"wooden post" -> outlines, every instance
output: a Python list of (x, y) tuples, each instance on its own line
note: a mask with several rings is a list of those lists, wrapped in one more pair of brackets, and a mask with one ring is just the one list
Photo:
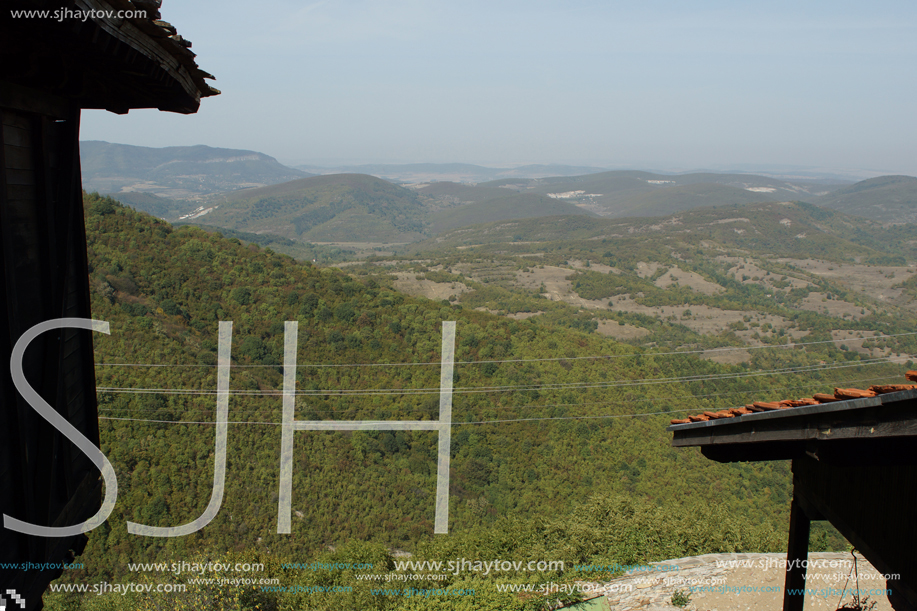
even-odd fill
[[(803, 510), (794, 493), (791, 508), (789, 535), (787, 554), (787, 569), (784, 590), (784, 598), (783, 611), (802, 611), (804, 607), (805, 596), (800, 593), (806, 586), (806, 563), (808, 552), (808, 544), (810, 529), (810, 519)], [(796, 590), (794, 594), (790, 594), (790, 590)]]

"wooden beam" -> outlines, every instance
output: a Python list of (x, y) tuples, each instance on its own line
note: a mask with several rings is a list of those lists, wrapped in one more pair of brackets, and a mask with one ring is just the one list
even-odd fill
[(791, 508), (787, 554), (787, 569), (784, 590), (784, 598), (783, 611), (803, 611), (805, 599), (804, 595), (797, 592), (805, 589), (806, 583), (808, 544), (810, 529), (810, 520), (798, 501), (794, 489), (794, 497), (791, 504)]
[(805, 451), (805, 441), (774, 441), (776, 442), (750, 443), (716, 444), (701, 446), (702, 454), (709, 459), (719, 462), (727, 463), (732, 462), (749, 462), (783, 460), (790, 460), (803, 455)]
[(701, 446), (701, 453), (709, 459), (722, 463), (785, 460), (794, 460), (807, 455), (824, 464), (848, 467), (859, 466), (887, 467), (892, 466), (913, 465), (917, 466), (917, 454), (914, 450), (915, 439), (911, 437), (895, 437), (864, 439), (855, 438), (824, 440), (815, 439), (786, 441), (765, 441), (753, 443), (714, 444)]

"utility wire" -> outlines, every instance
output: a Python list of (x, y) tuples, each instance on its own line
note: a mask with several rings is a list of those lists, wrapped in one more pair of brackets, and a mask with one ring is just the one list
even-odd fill
[[(771, 345), (715, 348), (687, 351), (657, 352), (638, 352), (616, 355), (603, 355), (568, 357), (556, 357), (525, 359), (510, 359), (463, 361), (455, 361), (454, 365), (468, 365), (535, 362), (541, 362), (587, 360), (610, 360), (624, 358), (703, 354), (744, 350), (783, 349), (807, 346), (893, 338), (917, 335), (917, 331), (890, 335), (875, 335), (871, 337), (813, 341)], [(324, 364), (319, 363), (299, 364), (296, 368), (333, 368), (356, 367), (395, 367), (418, 366), (440, 366), (440, 361), (414, 363), (370, 363)], [(145, 363), (94, 363), (100, 367), (171, 367), (217, 367), (217, 364), (167, 364)], [(283, 365), (247, 365), (231, 364), (232, 368), (277, 368)], [(882, 333), (877, 331), (864, 330), (857, 332), (871, 333)]]
[[(638, 403), (680, 400), (701, 399), (739, 395), (757, 395), (790, 389), (801, 389), (823, 386), (819, 381), (810, 383), (789, 385), (766, 388), (703, 394), (694, 394), (682, 396), (647, 397), (629, 400), (626, 403)], [(619, 404), (606, 401), (590, 402), (518, 405), (489, 405), (480, 409), (501, 410), (582, 406), (593, 406), (600, 405), (609, 406)], [(162, 407), (100, 407), (98, 411), (117, 412), (144, 412), (173, 411), (172, 407), (164, 406)], [(885, 380), (898, 379), (899, 376), (888, 376), (879, 378), (873, 377), (844, 380), (844, 385), (867, 381), (875, 383), (879, 380)], [(423, 407), (408, 409), (398, 409), (397, 413), (435, 413), (439, 410), (438, 406), (427, 408)], [(258, 413), (265, 410), (262, 408), (250, 409), (234, 408), (234, 413)], [(326, 414), (339, 413), (339, 410), (320, 410), (310, 409), (310, 413), (319, 414)], [(202, 413), (212, 413), (216, 410), (195, 408), (190, 408)], [(687, 409), (675, 411), (692, 411)]]
[[(633, 414), (590, 416), (577, 416), (555, 417), (508, 419), (471, 422), (452, 421), (451, 426), (482, 424), (555, 420), (611, 419), (618, 418), (678, 413), (681, 409), (674, 411), (667, 411)], [(188, 421), (156, 420), (112, 417), (100, 417), (99, 420), (109, 420), (175, 424), (191, 424), (214, 425), (214, 421)], [(226, 424), (239, 424), (262, 425), (283, 426), (281, 422), (230, 421)]]
[[(894, 363), (894, 358), (902, 359), (906, 357), (885, 357), (826, 365), (807, 365), (795, 367), (723, 374), (713, 374), (663, 378), (652, 378), (589, 383), (562, 383), (496, 386), (488, 387), (461, 387), (453, 389), (453, 394), (479, 394), (521, 391), (627, 387), (658, 384), (701, 382), (738, 379), (771, 375), (781, 375), (805, 373), (847, 368)], [(351, 389), (297, 390), (293, 393), (298, 396), (396, 396), (434, 394), (439, 394), (439, 387), (428, 388), (382, 389)], [(97, 387), (97, 392), (110, 393), (195, 395), (214, 395), (218, 392), (214, 389), (142, 388), (113, 387)], [(283, 390), (272, 389), (267, 391), (257, 390), (230, 390), (228, 394), (236, 396), (284, 396)]]
[[(666, 415), (695, 410), (696, 408), (651, 412), (641, 412), (625, 414), (615, 414), (592, 416), (583, 415), (579, 416), (541, 417), (490, 420), (466, 422), (453, 421), (450, 425), (455, 426), (467, 424), (471, 425), (521, 422), (578, 420), (601, 419), (609, 419), (658, 415)], [(99, 420), (127, 421), (153, 423), (180, 424), (191, 424), (214, 425), (214, 421), (185, 421), (163, 420), (100, 416)], [(233, 421), (226, 424), (243, 424), (280, 426), (284, 423), (277, 422)], [(748, 394), (759, 391), (751, 390), (749, 391), (737, 391), (733, 394)], [(671, 399), (667, 398), (658, 398), (644, 399), (644, 401), (653, 401)], [(524, 406), (528, 407), (549, 407), (547, 406)], [(611, 402), (604, 405), (616, 405)], [(852, 380), (848, 382), (862, 381), (860, 380)], [(718, 395), (733, 393), (718, 393)]]

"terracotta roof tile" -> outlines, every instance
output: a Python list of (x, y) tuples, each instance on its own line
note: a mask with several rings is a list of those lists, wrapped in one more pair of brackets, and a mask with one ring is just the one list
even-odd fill
[(837, 399), (843, 400), (861, 398), (876, 397), (876, 392), (869, 390), (865, 390), (853, 388), (835, 388), (834, 395)]
[[(772, 411), (860, 398), (874, 397), (879, 394), (917, 389), (917, 384), (888, 384), (886, 385), (874, 385), (866, 390), (854, 388), (835, 388), (834, 394), (817, 393), (811, 398), (789, 399), (769, 402), (759, 401), (741, 407), (725, 409), (718, 411), (706, 411), (701, 414), (689, 416), (684, 419), (673, 419), (669, 422), (673, 425), (737, 417), (758, 412)], [(906, 379), (917, 382), (917, 371), (907, 371)]]
[(917, 385), (913, 384), (891, 384), (887, 385), (872, 385), (869, 389), (878, 394), (884, 394), (888, 393), (914, 389), (917, 388)]

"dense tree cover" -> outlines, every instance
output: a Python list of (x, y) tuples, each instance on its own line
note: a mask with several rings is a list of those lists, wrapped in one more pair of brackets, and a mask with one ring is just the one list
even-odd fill
[(230, 193), (219, 206), (202, 219), (203, 223), (245, 232), (275, 234), (296, 240), (337, 241), (402, 241), (421, 238), (425, 229), (423, 205), (415, 192), (372, 176), (356, 174), (337, 174), (311, 177), (281, 184)]
[[(114, 465), (119, 481), (118, 505), (108, 521), (91, 533), (83, 570), (67, 574), (67, 580), (124, 579), (127, 562), (158, 562), (226, 552), (295, 560), (320, 557), (329, 546), (358, 553), (401, 548), (423, 555), (454, 553), (468, 558), (491, 551), (483, 542), (521, 532), (506, 554), (555, 554), (572, 559), (641, 557), (647, 559), (729, 549), (772, 549), (785, 527), (790, 490), (789, 466), (783, 463), (721, 464), (708, 461), (697, 451), (670, 448), (667, 420), (676, 414), (830, 390), (837, 378), (833, 371), (796, 376), (744, 374), (832, 357), (827, 347), (816, 352), (759, 350), (750, 366), (726, 367), (689, 355), (657, 354), (549, 322), (511, 321), (466, 307), (406, 297), (369, 276), (350, 276), (332, 268), (320, 269), (258, 247), (188, 227), (178, 229), (94, 195), (86, 197), (93, 316), (111, 323), (111, 336), (95, 335), (103, 450)], [(299, 321), (296, 419), (437, 419), (438, 413), (440, 330), (442, 321), (458, 321), (451, 471), (450, 535), (433, 537), (436, 434), (424, 432), (296, 432), (295, 441), (292, 535), (276, 535), (284, 326), (286, 319)], [(194, 535), (165, 539), (128, 535), (126, 520), (157, 526), (185, 524), (198, 517), (209, 502), (213, 468), (216, 368), (217, 322), (233, 321), (233, 337), (227, 491), (218, 518)], [(698, 515), (743, 516), (730, 527), (704, 526)], [(663, 379), (717, 374), (739, 376), (693, 382)], [(844, 375), (877, 376), (893, 373), (853, 368)], [(259, 608), (297, 608), (276, 597)], [(584, 513), (570, 514), (591, 495), (599, 495)], [(256, 608), (253, 600), (226, 603), (226, 608)], [(633, 505), (612, 499), (625, 494)]]
[[(255, 547), (239, 552), (205, 556), (173, 557), (170, 562), (215, 560), (225, 564), (264, 564), (264, 571), (238, 574), (210, 572), (203, 577), (277, 578), (279, 585), (264, 589), (261, 585), (230, 586), (198, 586), (192, 580), (202, 575), (188, 573), (132, 574), (143, 583), (188, 584), (188, 592), (121, 595), (117, 593), (90, 597), (62, 594), (46, 596), (46, 607), (52, 611), (105, 611), (171, 609), (239, 609), (314, 610), (363, 609), (394, 610), (444, 609), (541, 611), (549, 600), (542, 594), (521, 595), (500, 590), (500, 585), (591, 580), (618, 575), (622, 572), (593, 570), (598, 566), (634, 566), (656, 561), (711, 552), (776, 551), (782, 548), (784, 538), (769, 526), (749, 524), (747, 517), (697, 501), (673, 501), (663, 508), (645, 499), (599, 494), (562, 511), (560, 515), (531, 518), (505, 517), (488, 526), (463, 530), (451, 536), (421, 541), (410, 560), (415, 562), (436, 561), (444, 563), (440, 570), (395, 570), (396, 558), (381, 544), (353, 540), (333, 550), (319, 552), (307, 558), (263, 551)], [(508, 570), (476, 571), (467, 565), (462, 569), (461, 561), (515, 561), (526, 567), (533, 561), (535, 570)], [(427, 577), (418, 581), (368, 581), (357, 577), (372, 574), (394, 577), (415, 572)], [(314, 562), (327, 566), (372, 564), (372, 568), (313, 569), (284, 567), (290, 563), (309, 564)], [(402, 593), (409, 588), (422, 591), (474, 591), (473, 595), (438, 594), (406, 596)], [(539, 560), (557, 563), (538, 571)], [(300, 591), (279, 591), (291, 587)]]

